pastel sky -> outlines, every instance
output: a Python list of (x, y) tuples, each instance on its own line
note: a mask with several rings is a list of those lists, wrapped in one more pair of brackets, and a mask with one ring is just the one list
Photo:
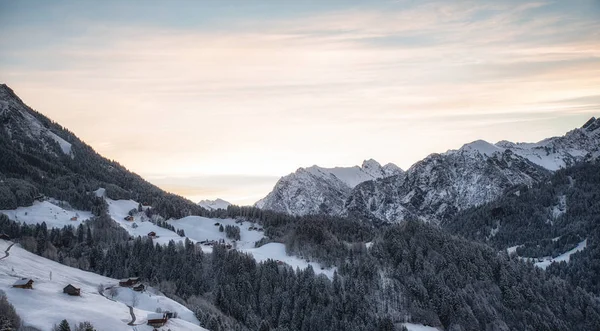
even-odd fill
[(306, 165), (350, 166), (372, 157), (382, 163), (393, 162), (405, 169), (431, 152), (443, 152), (474, 140), (536, 141), (581, 126), (589, 117), (600, 115), (600, 0), (548, 1), (333, 1), (23, 1), (0, 1), (0, 80), (10, 86), (32, 107), (68, 128), (106, 157), (114, 159), (163, 188), (196, 200), (220, 197), (238, 204), (252, 203), (268, 193), (278, 178)]

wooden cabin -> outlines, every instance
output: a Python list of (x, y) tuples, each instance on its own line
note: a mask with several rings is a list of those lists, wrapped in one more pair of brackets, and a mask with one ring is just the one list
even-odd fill
[(145, 286), (143, 284), (139, 284), (137, 285), (132, 288), (134, 291), (141, 292), (145, 290)]
[(74, 216), (69, 219), (72, 221), (77, 221), (78, 219), (78, 217), (76, 216)]
[(130, 277), (132, 278), (122, 279), (119, 281), (119, 285), (123, 287), (130, 287), (139, 283), (140, 281), (139, 277)]
[(167, 322), (168, 318), (166, 313), (152, 313), (147, 315), (147, 324), (152, 326), (155, 327), (160, 327), (164, 326)]
[(70, 284), (69, 284), (63, 289), (63, 293), (65, 293), (72, 296), (80, 296), (80, 288), (77, 288)]
[(32, 279), (28, 278), (23, 278), (19, 280), (18, 280), (14, 283), (13, 283), (12, 287), (16, 288), (29, 289), (33, 289), (32, 284), (33, 286), (34, 281)]
[(148, 233), (148, 237), (153, 238), (157, 237), (156, 236), (156, 233), (153, 231), (152, 231)]
[(134, 217), (130, 215), (129, 215), (125, 217), (124, 220), (129, 221), (134, 221)]
[(0, 239), (5, 240), (7, 241), (11, 239), (10, 236), (6, 235), (8, 234), (2, 233), (0, 235)]

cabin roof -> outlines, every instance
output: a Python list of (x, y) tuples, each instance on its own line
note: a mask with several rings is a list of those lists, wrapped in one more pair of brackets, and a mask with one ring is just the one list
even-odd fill
[(18, 280), (12, 285), (18, 285), (16, 286), (24, 285), (28, 284), (30, 281), (33, 282), (33, 280), (29, 278), (24, 278), (19, 280)]
[(78, 290), (80, 289), (76, 287), (71, 284), (69, 284), (63, 289), (71, 288), (77, 290)]
[(147, 315), (147, 320), (159, 320), (164, 319), (165, 315), (164, 313), (151, 313)]

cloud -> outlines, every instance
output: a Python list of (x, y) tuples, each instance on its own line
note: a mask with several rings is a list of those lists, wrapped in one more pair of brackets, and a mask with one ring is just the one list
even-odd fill
[[(557, 2), (404, 1), (354, 5), (344, 9), (306, 10), (284, 15), (242, 16), (231, 13), (198, 23), (166, 24), (161, 14), (155, 21), (79, 18), (70, 25), (11, 25), (0, 28), (0, 74), (31, 105), (67, 127), (104, 154), (143, 174), (159, 173), (168, 177), (215, 176), (230, 188), (216, 188), (205, 179), (195, 179), (192, 188), (174, 179), (160, 183), (181, 192), (217, 194), (237, 185), (219, 176), (243, 173), (253, 176), (281, 176), (303, 165), (353, 165), (373, 156), (382, 162), (394, 161), (405, 168), (430, 152), (439, 152), (479, 138), (490, 139), (538, 140), (549, 134), (558, 134), (598, 109), (597, 104), (579, 99), (600, 94), (600, 23), (577, 6), (559, 7)], [(549, 125), (550, 130), (525, 129), (539, 122)], [(245, 179), (238, 184), (253, 185)]]

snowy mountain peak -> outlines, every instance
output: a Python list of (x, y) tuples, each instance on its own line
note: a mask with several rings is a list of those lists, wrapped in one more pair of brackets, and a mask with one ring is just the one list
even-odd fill
[(593, 132), (599, 129), (600, 129), (600, 119), (596, 119), (595, 117), (591, 117), (582, 127), (582, 129), (584, 129), (589, 132)]
[(492, 144), (487, 142), (483, 140), (477, 140), (470, 143), (463, 145), (459, 150), (459, 151), (471, 153), (478, 153), (485, 156), (491, 156), (496, 153), (502, 153), (505, 149)]
[(325, 168), (316, 165), (306, 168), (300, 168), (295, 172), (281, 178), (276, 184), (272, 192), (255, 204), (256, 207), (297, 215), (316, 214), (321, 213), (333, 215), (339, 215), (343, 210), (345, 201), (352, 189), (363, 182), (395, 175), (403, 173), (401, 169), (392, 164), (382, 167), (377, 161), (370, 159), (363, 162), (361, 166)]
[(231, 203), (222, 199), (218, 198), (214, 200), (207, 200), (209, 199), (202, 200), (197, 204), (204, 208), (209, 210), (226, 209)]

